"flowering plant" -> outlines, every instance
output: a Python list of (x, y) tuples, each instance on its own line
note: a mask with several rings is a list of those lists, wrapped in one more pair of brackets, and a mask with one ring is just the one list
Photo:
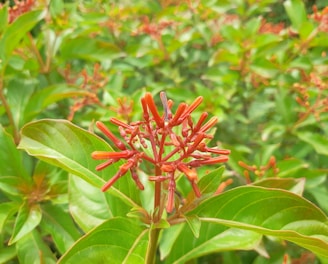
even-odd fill
[(184, 1), (170, 0), (148, 1), (55, 1), (13, 0), (0, 3), (0, 207), (0, 263), (16, 264), (117, 263), (226, 263), (327, 263), (328, 253), (327, 182), (328, 146), (328, 102), (327, 9), (325, 1), (311, 1), (293, 0), (275, 1)]

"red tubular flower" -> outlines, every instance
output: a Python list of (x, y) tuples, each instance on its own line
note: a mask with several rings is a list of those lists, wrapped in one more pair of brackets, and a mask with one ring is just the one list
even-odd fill
[(144, 97), (148, 107), (151, 113), (153, 114), (154, 120), (159, 128), (163, 127), (163, 121), (159, 114), (156, 106), (152, 96), (150, 93), (146, 93), (145, 97)]
[(126, 148), (123, 142), (122, 142), (106, 127), (102, 122), (98, 121), (97, 120), (96, 125), (110, 140), (114, 143), (116, 147), (122, 150), (126, 150)]
[(148, 163), (147, 168), (153, 166), (155, 172), (151, 172), (148, 180), (155, 182), (155, 203), (154, 207), (158, 207), (163, 204), (160, 200), (162, 196), (160, 193), (161, 188), (166, 188), (167, 195), (166, 206), (166, 212), (172, 213), (175, 207), (176, 179), (181, 173), (184, 174), (190, 183), (196, 197), (200, 197), (201, 193), (197, 185), (197, 173), (195, 168), (201, 166), (221, 163), (227, 161), (231, 151), (207, 146), (204, 140), (213, 138), (206, 132), (217, 124), (218, 118), (212, 117), (206, 124), (205, 121), (208, 116), (206, 112), (201, 114), (199, 118), (195, 123), (191, 115), (194, 110), (202, 103), (203, 97), (198, 97), (188, 106), (185, 102), (178, 105), (174, 114), (172, 114), (172, 109), (173, 101), (167, 99), (166, 95), (163, 91), (160, 95), (164, 110), (160, 114), (151, 93), (146, 93), (141, 102), (143, 113), (143, 120), (129, 123), (125, 123), (115, 118), (110, 118), (110, 122), (118, 127), (119, 132), (123, 140), (118, 138), (101, 122), (96, 123), (97, 127), (104, 133), (119, 151), (118, 152), (102, 151), (95, 151), (91, 154), (93, 159), (106, 161), (96, 167), (96, 170), (101, 170), (120, 160), (125, 159), (127, 162), (121, 165), (117, 173), (102, 187), (102, 191), (106, 191), (121, 177), (129, 171), (132, 178), (140, 190), (145, 189), (138, 176), (141, 161)]

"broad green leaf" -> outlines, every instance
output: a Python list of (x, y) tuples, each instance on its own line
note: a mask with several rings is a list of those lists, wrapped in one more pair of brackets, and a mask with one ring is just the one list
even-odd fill
[[(244, 250), (253, 249), (258, 249), (262, 235), (267, 235), (290, 241), (308, 249), (319, 255), (326, 257), (328, 253), (328, 218), (316, 207), (311, 203), (298, 195), (282, 190), (250, 186), (246, 186), (236, 188), (213, 197), (206, 200), (195, 209), (186, 215), (197, 215), (201, 222), (200, 235), (198, 239), (194, 237), (189, 227), (184, 223), (178, 237), (173, 237), (171, 241), (173, 250), (167, 255), (166, 263), (184, 263), (194, 258), (211, 253), (223, 251), (240, 249)], [(166, 236), (169, 241), (170, 237)]]
[(201, 221), (213, 224), (223, 225), (231, 227), (254, 231), (260, 234), (273, 236), (290, 241), (312, 251), (319, 256), (328, 257), (328, 217), (318, 208), (314, 204), (295, 194), (282, 190), (259, 187), (246, 186), (233, 189), (215, 197), (209, 199), (200, 204), (198, 208), (189, 213), (193, 215), (198, 215)]
[(68, 249), (81, 235), (69, 214), (68, 215), (68, 210), (64, 210), (63, 208), (58, 205), (46, 204), (41, 206), (42, 210), (42, 216), (41, 227), (45, 230), (50, 233), (55, 244), (60, 253), (62, 254), (68, 250)]
[(309, 144), (315, 149), (317, 153), (324, 155), (328, 155), (328, 147), (327, 149), (328, 143), (328, 138), (321, 135), (317, 133), (305, 132), (299, 132), (298, 134), (297, 132), (297, 137)]
[(2, 60), (2, 63), (5, 63), (12, 52), (17, 46), (23, 37), (40, 21), (44, 18), (46, 13), (45, 10), (37, 10), (28, 12), (18, 17), (13, 23), (8, 26), (4, 32), (0, 41), (0, 60)]
[(125, 215), (130, 211), (130, 207), (120, 201), (118, 197), (112, 196), (107, 193), (100, 192), (99, 189), (91, 185), (85, 181), (71, 174), (69, 184), (69, 203), (70, 211), (74, 219), (83, 231), (87, 232), (91, 229), (99, 225), (108, 219), (114, 216), (121, 215), (121, 216)]
[(37, 226), (38, 226), (41, 220), (42, 214), (39, 205), (32, 205), (32, 206), (27, 203), (24, 203), (20, 208), (18, 212), (18, 214), (16, 218), (13, 232), (11, 237), (9, 241), (9, 245), (10, 245), (18, 241), (31, 231)]
[(284, 6), (288, 15), (288, 16), (290, 19), (294, 28), (298, 31), (301, 29), (303, 22), (304, 24), (307, 20), (307, 16), (304, 4), (304, 2), (300, 0), (288, 0), (284, 2)]
[(48, 246), (43, 240), (40, 234), (35, 230), (25, 236), (17, 242), (16, 247), (18, 258), (20, 264), (55, 264), (56, 260), (53, 254)]
[[(119, 165), (115, 164), (100, 172), (96, 172), (95, 168), (100, 162), (91, 158), (91, 153), (96, 150), (112, 150), (110, 146), (101, 138), (85, 130), (80, 128), (65, 120), (52, 120), (48, 119), (29, 123), (22, 128), (22, 138), (18, 148), (26, 150), (29, 154), (49, 163), (59, 167), (81, 178), (99, 189), (105, 182), (105, 180), (116, 173)], [(107, 191), (109, 193), (120, 198), (123, 202), (132, 207), (139, 207), (135, 201), (139, 202), (139, 194), (137, 188), (128, 174), (119, 179), (116, 184)]]
[(69, 251), (65, 253), (59, 261), (58, 264), (78, 263), (107, 263), (120, 264), (124, 263), (143, 264), (145, 263), (145, 257), (148, 244), (148, 235), (149, 231), (142, 226), (141, 223), (134, 219), (133, 220), (119, 217), (110, 219), (99, 226), (92, 230), (78, 241)]
[[(174, 240), (169, 237), (167, 239), (172, 245), (172, 249), (165, 259), (164, 263), (171, 264), (183, 264), (192, 259), (212, 253), (217, 252), (236, 250), (248, 250), (257, 248), (261, 240), (262, 235), (252, 231), (233, 228), (228, 228), (223, 226), (213, 225), (206, 223), (202, 223), (199, 238), (195, 238), (189, 227), (185, 224), (181, 224), (183, 227), (178, 237)], [(161, 257), (165, 256), (164, 252), (161, 252)]]
[(254, 186), (259, 186), (263, 187), (272, 188), (282, 189), (290, 191), (299, 195), (302, 195), (304, 190), (305, 182), (305, 178), (296, 178), (298, 179), (292, 178), (267, 178), (253, 183)]
[(0, 177), (3, 176), (15, 176), (22, 177), (26, 179), (30, 177), (29, 176), (25, 169), (23, 165), (23, 161), (22, 154), (21, 152), (17, 150), (16, 146), (13, 139), (11, 135), (7, 133), (1, 125), (0, 126), (0, 146), (1, 144), (0, 153)]

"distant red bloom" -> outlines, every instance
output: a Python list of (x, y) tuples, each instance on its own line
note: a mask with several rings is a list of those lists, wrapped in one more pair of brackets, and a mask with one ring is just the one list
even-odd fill
[[(28, 0), (22, 1), (14, 0), (15, 5), (11, 7), (8, 8), (8, 17), (9, 23), (11, 23), (18, 17), (24, 13), (25, 13), (31, 10), (33, 5), (34, 5), (34, 0)], [(0, 8), (4, 5), (0, 4)]]
[(191, 117), (192, 112), (200, 105), (203, 99), (201, 96), (197, 98), (189, 105), (182, 103), (178, 106), (174, 115), (171, 111), (173, 103), (171, 100), (167, 100), (165, 93), (161, 92), (161, 98), (164, 109), (164, 113), (160, 113), (151, 94), (147, 92), (141, 100), (143, 112), (143, 120), (127, 124), (115, 118), (111, 118), (110, 122), (117, 126), (123, 140), (118, 138), (101, 122), (96, 123), (97, 127), (105, 134), (120, 152), (96, 151), (92, 153), (92, 158), (107, 161), (97, 166), (96, 170), (101, 170), (114, 163), (120, 160), (126, 160), (115, 175), (103, 186), (102, 191), (106, 191), (109, 188), (121, 177), (130, 171), (133, 178), (139, 189), (143, 190), (144, 186), (139, 179), (137, 171), (141, 162), (147, 162), (154, 165), (154, 170), (159, 175), (153, 175), (149, 176), (149, 180), (157, 182), (163, 182), (168, 181), (167, 187), (167, 203), (166, 210), (171, 213), (174, 208), (174, 204), (176, 188), (176, 180), (180, 173), (183, 173), (190, 182), (196, 196), (200, 197), (201, 194), (197, 186), (197, 182), (198, 178), (196, 168), (201, 166), (226, 162), (231, 151), (206, 146), (205, 140), (213, 138), (206, 132), (217, 123), (217, 118), (213, 117), (209, 121), (205, 123), (208, 114), (204, 112), (195, 123)]

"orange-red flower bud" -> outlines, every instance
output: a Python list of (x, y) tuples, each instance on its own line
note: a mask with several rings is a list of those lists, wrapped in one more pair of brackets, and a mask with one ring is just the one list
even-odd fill
[(175, 125), (178, 121), (181, 116), (184, 112), (187, 107), (187, 104), (183, 103), (179, 104), (179, 105), (173, 118), (171, 119), (170, 124), (171, 125)]
[(183, 119), (184, 119), (200, 105), (203, 100), (203, 98), (204, 97), (200, 96), (196, 98), (191, 105), (187, 107), (187, 108), (183, 114), (182, 116), (182, 120), (181, 121), (183, 121)]
[(188, 178), (188, 179), (192, 181), (197, 179), (197, 174), (195, 170), (193, 169), (188, 168), (185, 164), (181, 163), (179, 163), (177, 167), (180, 171), (184, 173)]
[(173, 211), (174, 205), (174, 198), (176, 186), (175, 181), (176, 180), (172, 179), (169, 181), (168, 190), (168, 194), (166, 210), (169, 214), (170, 213)]
[(152, 96), (150, 93), (146, 93), (144, 99), (145, 97), (145, 100), (151, 113), (153, 114), (154, 120), (159, 128), (162, 128), (164, 123), (158, 112), (158, 111)]
[(122, 150), (125, 150), (126, 148), (123, 142), (122, 142), (106, 127), (102, 122), (98, 121), (97, 120), (96, 125), (112, 142), (113, 142), (116, 147)]
[(97, 151), (95, 151), (91, 154), (92, 158), (97, 160), (106, 159), (117, 159), (124, 158), (126, 159), (132, 157), (135, 153), (135, 151), (125, 150), (124, 151), (118, 152)]
[(218, 118), (217, 117), (213, 117), (202, 127), (201, 127), (200, 131), (203, 132), (205, 132), (215, 125), (218, 121)]
[(114, 118), (110, 118), (110, 122), (111, 122), (116, 125), (119, 126), (121, 126), (127, 129), (131, 129), (134, 128), (129, 125), (121, 121), (116, 118), (112, 117)]

